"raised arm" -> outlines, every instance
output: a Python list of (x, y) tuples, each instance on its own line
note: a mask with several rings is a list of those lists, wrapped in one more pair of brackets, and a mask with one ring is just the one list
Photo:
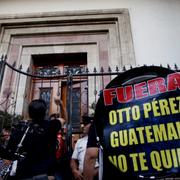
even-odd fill
[(63, 126), (66, 122), (67, 124), (68, 119), (67, 115), (67, 111), (64, 105), (63, 104), (62, 100), (58, 99), (60, 98), (55, 98), (54, 100), (55, 104), (59, 106), (60, 108), (60, 120)]

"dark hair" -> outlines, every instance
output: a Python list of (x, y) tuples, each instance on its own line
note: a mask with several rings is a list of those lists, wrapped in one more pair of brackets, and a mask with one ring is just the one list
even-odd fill
[(55, 113), (54, 113), (50, 115), (49, 119), (51, 120), (53, 118), (57, 119), (58, 117), (59, 119), (59, 114)]
[(94, 118), (90, 116), (84, 116), (86, 115), (82, 116), (82, 124), (86, 125), (90, 123), (92, 123)]
[(29, 105), (29, 115), (32, 120), (37, 120), (35, 121), (43, 120), (45, 118), (47, 107), (46, 102), (42, 99), (36, 99), (32, 101)]

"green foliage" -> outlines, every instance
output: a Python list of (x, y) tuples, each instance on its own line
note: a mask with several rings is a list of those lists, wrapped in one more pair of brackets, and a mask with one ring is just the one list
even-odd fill
[(19, 115), (14, 115), (7, 113), (9, 112), (0, 111), (0, 130), (1, 130), (5, 127), (10, 127), (14, 124), (15, 124), (21, 120), (22, 120), (22, 117)]

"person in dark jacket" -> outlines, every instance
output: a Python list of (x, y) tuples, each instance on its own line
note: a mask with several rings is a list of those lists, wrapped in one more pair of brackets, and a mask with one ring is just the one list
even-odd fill
[[(45, 175), (50, 176), (54, 176), (56, 164), (56, 144), (57, 134), (66, 120), (62, 118), (56, 119), (49, 121), (45, 120), (45, 118), (47, 107), (45, 101), (41, 99), (37, 99), (32, 101), (29, 105), (29, 115), (32, 120), (24, 129), (24, 130), (18, 133), (19, 128), (15, 128), (14, 133), (13, 131), (9, 142), (8, 147), (12, 152), (10, 153), (18, 154), (18, 161), (16, 173), (15, 178), (20, 179), (31, 178), (35, 176), (41, 176)], [(22, 143), (17, 152), (17, 142), (22, 141), (22, 136), (25, 135), (25, 137)], [(56, 99), (55, 102), (58, 105), (60, 105), (60, 100)]]

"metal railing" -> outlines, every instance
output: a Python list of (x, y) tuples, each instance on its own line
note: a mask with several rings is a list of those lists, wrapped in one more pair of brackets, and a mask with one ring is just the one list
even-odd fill
[[(81, 84), (84, 80), (87, 81), (86, 86), (83, 88), (85, 89), (89, 87), (89, 78), (91, 78), (91, 84), (93, 88), (91, 91), (94, 97), (93, 98), (92, 109), (96, 103), (98, 99), (98, 92), (103, 89), (105, 88), (106, 84), (111, 81), (113, 77), (119, 75), (124, 72), (135, 67), (131, 66), (125, 66), (121, 67), (121, 68), (117, 66), (113, 71), (111, 67), (109, 67), (105, 70), (102, 66), (99, 70), (95, 67), (93, 69), (91, 73), (87, 67), (82, 71), (80, 67), (77, 71), (67, 71), (68, 67), (64, 73), (61, 73), (59, 70), (55, 73), (50, 74), (46, 75), (43, 74), (41, 75), (31, 71), (29, 67), (25, 72), (23, 69), (21, 64), (18, 68), (15, 61), (12, 65), (6, 61), (8, 56), (4, 55), (3, 54), (0, 58), (0, 93), (3, 89), (2, 85), (5, 73), (6, 68), (9, 68), (10, 72), (9, 79), (9, 92), (6, 92), (6, 97), (1, 103), (0, 101), (0, 106), (4, 105), (5, 108), (4, 111), (7, 111), (9, 107), (13, 106), (14, 110), (14, 115), (17, 103), (17, 98), (18, 92), (16, 92), (14, 97), (13, 98), (13, 103), (9, 103), (10, 98), (12, 98), (11, 92), (10, 90), (12, 82), (12, 78), (14, 75), (14, 73), (17, 73), (16, 90), (17, 91), (20, 89), (18, 88), (20, 81), (21, 75), (23, 75), (32, 78), (42, 80), (42, 85), (44, 80), (49, 80), (51, 85), (51, 81), (57, 79), (57, 80), (64, 79), (66, 80), (67, 86), (67, 100), (68, 98), (67, 106), (68, 118), (69, 126), (68, 137), (72, 136), (73, 130), (73, 125), (72, 121), (73, 111), (72, 97), (73, 91), (73, 85), (75, 85), (77, 81), (80, 82), (80, 87), (83, 85)], [(169, 64), (167, 64), (167, 69), (172, 69), (179, 72), (178, 66), (175, 64), (173, 68), (172, 66), (171, 68)], [(87, 89), (87, 102), (86, 106), (88, 112), (89, 110), (89, 104), (88, 100), (89, 98), (89, 94), (88, 94), (90, 90)], [(99, 83), (101, 87), (97, 87)], [(81, 106), (80, 109), (81, 111)]]

